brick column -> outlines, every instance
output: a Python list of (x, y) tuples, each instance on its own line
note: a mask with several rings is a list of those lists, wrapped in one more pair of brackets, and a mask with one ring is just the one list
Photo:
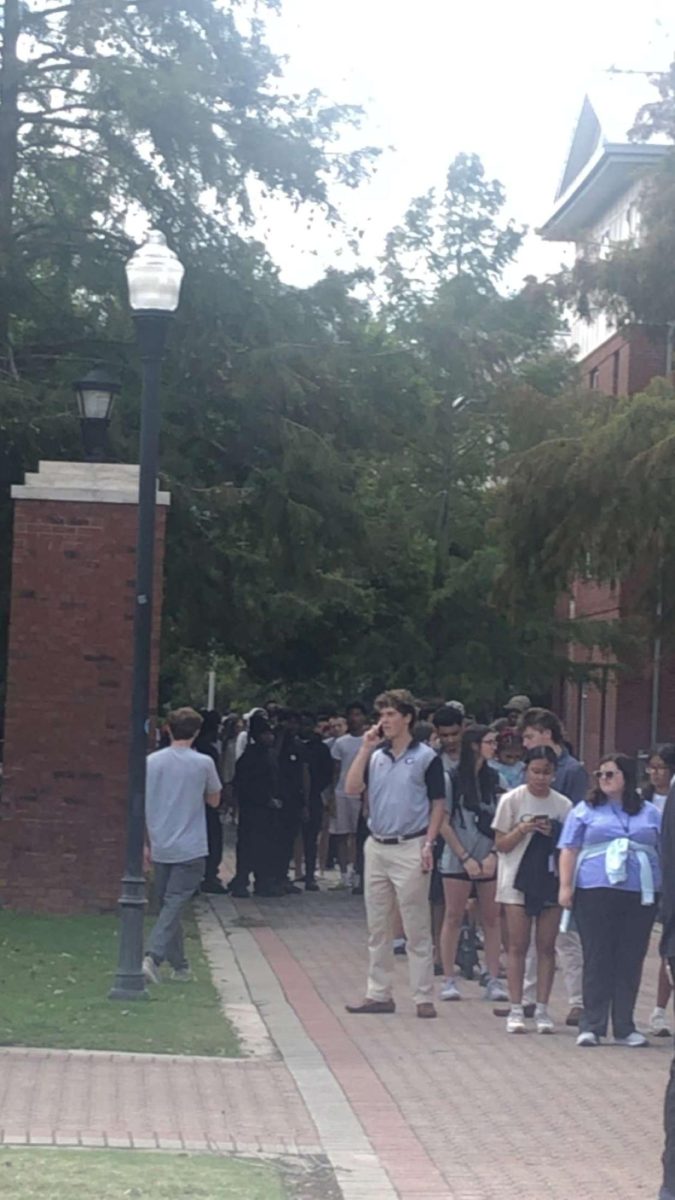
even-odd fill
[[(129, 740), (138, 483), (138, 466), (115, 464), (43, 463), (11, 492), (15, 501), (11, 607), (5, 725), (4, 777), (0, 813), (0, 902), (18, 909), (55, 912), (93, 912), (113, 909), (118, 898), (125, 846), (127, 766)], [(156, 699), (165, 522), (168, 493), (158, 493), (151, 712)]]

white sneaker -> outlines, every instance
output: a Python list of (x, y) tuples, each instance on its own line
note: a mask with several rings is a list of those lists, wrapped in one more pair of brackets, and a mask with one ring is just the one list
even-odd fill
[(516, 1009), (512, 1008), (507, 1018), (506, 1025), (506, 1032), (510, 1034), (525, 1034), (527, 1031), (524, 1015), (522, 1008)]
[(347, 890), (349, 885), (347, 884), (346, 877), (341, 877), (337, 882), (329, 886), (328, 890)]
[(442, 988), (440, 994), (440, 999), (444, 1001), (458, 1001), (462, 999), (462, 997), (454, 978), (447, 979)]
[(485, 987), (483, 998), (489, 1002), (503, 1002), (509, 999), (507, 992), (500, 980), (493, 978), (489, 978)]
[(600, 1045), (600, 1040), (597, 1034), (591, 1031), (587, 1031), (579, 1034), (576, 1040), (576, 1045), (582, 1047), (595, 1047)]
[(613, 1044), (635, 1048), (647, 1047), (649, 1045), (647, 1037), (636, 1030), (624, 1038), (613, 1038)]
[(649, 1024), (649, 1030), (651, 1034), (657, 1037), (667, 1037), (671, 1035), (671, 1031), (667, 1015), (666, 1010), (657, 1006), (652, 1013)]
[(143, 975), (146, 981), (156, 984), (161, 984), (161, 979), (157, 965), (151, 955), (146, 954), (143, 960), (142, 969)]
[(535, 1020), (536, 1030), (538, 1034), (553, 1034), (555, 1031), (554, 1023), (547, 1011), (546, 1012), (535, 1013)]

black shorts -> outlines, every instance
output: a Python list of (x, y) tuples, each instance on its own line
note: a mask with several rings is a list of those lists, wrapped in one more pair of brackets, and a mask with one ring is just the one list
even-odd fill
[(461, 881), (478, 885), (490, 882), (495, 882), (497, 878), (497, 873), (490, 877), (478, 878), (472, 878), (465, 872), (459, 872), (457, 873), (441, 873), (441, 877), (444, 879), (456, 879)]

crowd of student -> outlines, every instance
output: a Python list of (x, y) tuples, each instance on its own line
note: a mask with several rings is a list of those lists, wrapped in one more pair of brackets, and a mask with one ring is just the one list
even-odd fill
[[(555, 1030), (548, 1006), (557, 958), (569, 1005), (566, 1024), (579, 1027), (578, 1046), (597, 1046), (612, 1026), (614, 1042), (634, 1048), (649, 1044), (632, 1018), (645, 957), (661, 891), (660, 822), (675, 767), (675, 745), (660, 746), (647, 759), (645, 780), (638, 787), (635, 762), (621, 753), (603, 757), (592, 777), (572, 753), (555, 713), (531, 706), (528, 696), (513, 696), (501, 718), (486, 726), (471, 719), (459, 701), (416, 707), (410, 694), (397, 690), (379, 697), (372, 711), (359, 700), (347, 704), (343, 712), (297, 712), (271, 703), (239, 717), (206, 714), (193, 748), (211, 758), (224, 785), (221, 810), (207, 806), (208, 850), (203, 890), (244, 899), (252, 895), (278, 897), (319, 890), (328, 862), (336, 862), (339, 876), (329, 889), (366, 893), (371, 963), (367, 996), (354, 1012), (391, 1011), (391, 953), (408, 953), (416, 1005), (431, 1016), (430, 975), (442, 975), (441, 1001), (461, 1001), (464, 988), (457, 965), (468, 931), (484, 952), (480, 981), (496, 1015), (505, 1015), (507, 1033), (525, 1033), (530, 1020), (541, 1035)], [(384, 870), (384, 882), (364, 865), (380, 846), (399, 848), (408, 842), (406, 862), (414, 861), (417, 889), (411, 891), (407, 871)], [(237, 822), (236, 873), (228, 884), (221, 876), (223, 811)], [(666, 1010), (672, 988), (663, 962), (649, 1032), (666, 1037), (671, 1029)], [(369, 764), (376, 749), (384, 756), (387, 781), (376, 816)], [(419, 749), (423, 748), (426, 783), (414, 778)], [(387, 737), (386, 719), (402, 721), (396, 738)], [(426, 790), (416, 813), (414, 807), (420, 786)], [(363, 779), (353, 772), (363, 756)], [(376, 851), (393, 861), (396, 851)], [(419, 882), (425, 894), (420, 912)], [(429, 849), (428, 871), (422, 860)]]
[[(347, 1006), (350, 1014), (393, 1014), (394, 953), (406, 952), (417, 1017), (436, 1018), (434, 975), (441, 975), (440, 1000), (461, 1001), (464, 988), (457, 967), (468, 930), (479, 927), (484, 956), (483, 993), (510, 1034), (555, 1032), (549, 1003), (557, 957), (569, 1003), (566, 1024), (578, 1027), (577, 1046), (597, 1048), (612, 1030), (614, 1044), (631, 1048), (646, 1047), (649, 1039), (635, 1027), (634, 1010), (652, 929), (660, 907), (662, 964), (649, 1031), (657, 1037), (670, 1034), (667, 1012), (675, 950), (675, 743), (656, 747), (647, 759), (645, 780), (638, 781), (636, 760), (621, 753), (604, 754), (589, 780), (585, 766), (574, 757), (557, 715), (517, 695), (507, 704), (505, 716), (489, 725), (475, 722), (457, 700), (419, 709), (411, 694), (398, 688), (378, 696), (372, 712), (361, 702), (350, 702), (343, 714), (298, 712), (269, 704), (240, 718), (181, 709), (168, 717), (163, 747), (148, 758), (146, 806), (148, 860), (153, 862), (160, 910), (142, 965), (147, 981), (159, 984), (164, 961), (182, 980), (190, 977), (181, 933), (181, 913), (198, 887), (243, 899), (251, 895), (279, 898), (317, 890), (331, 852), (339, 866), (335, 888), (364, 894), (368, 932), (368, 981), (364, 1000)], [(675, 1200), (675, 1064), (666, 1097), (665, 1183), (660, 1200)], [(223, 820), (237, 823), (237, 870), (227, 887), (223, 876)]]

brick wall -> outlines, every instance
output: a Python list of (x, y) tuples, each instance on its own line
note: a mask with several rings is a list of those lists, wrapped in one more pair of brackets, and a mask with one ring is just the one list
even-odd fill
[(659, 327), (633, 326), (616, 333), (585, 358), (580, 365), (581, 376), (584, 384), (608, 395), (632, 395), (645, 389), (653, 377), (665, 375), (666, 366), (666, 329)]
[[(585, 688), (567, 682), (563, 691), (563, 715), (570, 735), (589, 765), (594, 766), (601, 753), (617, 749), (632, 753), (649, 748), (651, 713), (651, 645), (646, 642), (643, 668), (615, 680), (613, 672), (608, 673), (603, 687), (589, 682)], [(666, 374), (666, 330), (660, 327), (634, 326), (618, 332), (585, 358), (580, 366), (584, 383), (610, 395), (632, 395), (645, 389), (653, 377)], [(612, 619), (618, 618), (620, 604), (623, 615), (638, 612), (639, 606), (630, 579), (612, 596), (609, 589), (579, 580), (572, 584), (577, 617)], [(675, 737), (675, 660), (664, 664), (660, 700), (659, 741)], [(603, 656), (598, 649), (575, 645), (568, 647), (570, 658), (577, 663), (603, 664)]]
[[(0, 820), (0, 901), (15, 908), (59, 912), (108, 910), (116, 906), (125, 844), (127, 765), (130, 712), (137, 509), (135, 505), (47, 500), (16, 500), (15, 511), (4, 774)], [(166, 509), (158, 506), (152, 697), (156, 696), (163, 554)]]

